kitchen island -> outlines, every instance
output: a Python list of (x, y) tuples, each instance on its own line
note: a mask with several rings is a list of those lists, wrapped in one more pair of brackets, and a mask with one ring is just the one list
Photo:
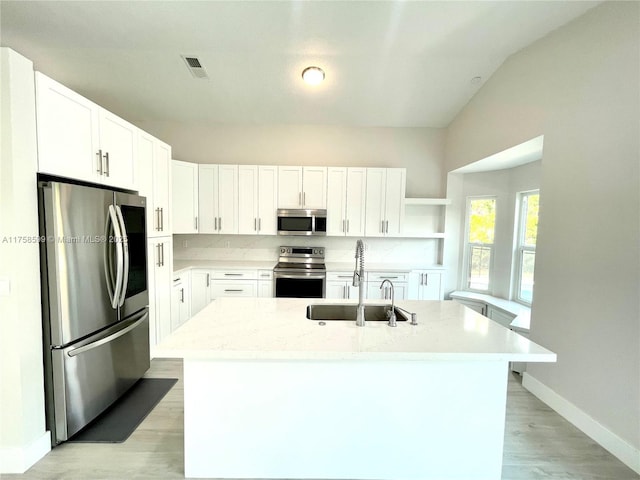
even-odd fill
[(555, 362), (555, 354), (458, 303), (447, 301), (401, 301), (398, 305), (417, 314), (418, 325), (400, 321), (395, 329), (382, 322), (368, 322), (364, 328), (347, 321), (314, 321), (306, 318), (306, 306), (311, 303), (337, 303), (333, 300), (266, 298), (218, 298), (154, 349), (157, 357), (184, 358), (185, 476), (194, 478), (365, 479), (499, 479), (501, 474), (508, 367), (508, 361)]

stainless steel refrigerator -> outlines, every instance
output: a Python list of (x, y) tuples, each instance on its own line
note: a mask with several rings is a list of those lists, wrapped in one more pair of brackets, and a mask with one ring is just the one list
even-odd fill
[(47, 427), (52, 433), (52, 444), (63, 442), (75, 434), (101, 413), (140, 379), (149, 367), (149, 326), (146, 260), (145, 197), (104, 189), (49, 180), (38, 183), (41, 248), (41, 267), (46, 410)]

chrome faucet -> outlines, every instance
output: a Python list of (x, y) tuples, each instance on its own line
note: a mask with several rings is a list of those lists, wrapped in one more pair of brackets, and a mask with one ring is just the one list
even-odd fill
[(353, 286), (358, 288), (358, 303), (356, 317), (356, 326), (365, 326), (365, 318), (364, 311), (365, 309), (363, 301), (364, 295), (363, 287), (364, 277), (364, 243), (359, 239), (356, 244), (355, 259), (355, 266), (353, 278)]
[(391, 310), (386, 313), (389, 319), (388, 325), (391, 327), (396, 327), (397, 325), (396, 317), (395, 313), (394, 294), (394, 288), (393, 283), (388, 279), (384, 279), (380, 286), (380, 290), (384, 287), (385, 283), (389, 283), (391, 290)]

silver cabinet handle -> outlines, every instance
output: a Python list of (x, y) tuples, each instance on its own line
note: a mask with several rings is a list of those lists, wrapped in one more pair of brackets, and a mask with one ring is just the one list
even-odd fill
[(257, 231), (257, 218), (254, 218), (254, 231)]
[(156, 245), (157, 253), (157, 261), (156, 265), (159, 267), (161, 266), (160, 249), (160, 245), (162, 244), (158, 244)]
[(258, 231), (261, 231), (261, 218), (258, 218)]
[(224, 276), (242, 276), (245, 274), (237, 273), (224, 273)]
[(299, 198), (298, 205), (302, 206), (302, 194), (303, 193), (299, 192)]
[(208, 272), (206, 275), (206, 286), (209, 287), (210, 285), (210, 275)]
[(98, 158), (98, 167), (96, 171), (101, 175), (103, 175), (102, 160), (102, 151), (100, 148), (96, 154)]
[(347, 298), (346, 288), (347, 288), (345, 284), (343, 287), (343, 298), (347, 299), (345, 298)]
[(104, 158), (106, 162), (105, 174), (108, 178), (110, 175), (109, 156), (109, 153), (105, 151)]
[(242, 292), (245, 290), (241, 289), (226, 289), (223, 291), (228, 292)]
[(347, 226), (346, 228), (347, 234), (350, 230), (349, 219), (346, 220)]
[(195, 220), (195, 230), (198, 230), (198, 218), (196, 215)]
[(160, 211), (160, 231), (164, 231), (164, 218), (163, 209), (161, 206)]
[(425, 273), (424, 276), (424, 285), (427, 286), (428, 286), (428, 274)]
[(420, 280), (419, 284), (422, 285), (423, 285), (423, 275), (425, 274), (421, 273), (420, 274)]
[(343, 218), (342, 225), (342, 231), (345, 232), (346, 230), (345, 226), (346, 222)]
[(164, 258), (164, 243), (162, 243), (160, 244), (161, 248), (161, 261), (162, 265), (160, 266), (164, 266), (165, 265)]
[(303, 192), (303, 206), (307, 205), (306, 204), (306, 192)]
[(222, 217), (218, 217), (218, 221), (219, 231), (222, 231)]
[(160, 209), (158, 208), (155, 209), (156, 217), (156, 225), (155, 229), (156, 231), (160, 231)]
[(384, 233), (384, 220), (382, 220), (381, 223), (381, 233)]
[(350, 275), (338, 275), (337, 278), (352, 278), (352, 276)]
[(385, 221), (386, 224), (386, 228), (385, 233), (388, 233), (388, 224), (389, 224), (388, 220)]
[(184, 288), (179, 289), (181, 290), (181, 300), (180, 298), (181, 303), (184, 303)]

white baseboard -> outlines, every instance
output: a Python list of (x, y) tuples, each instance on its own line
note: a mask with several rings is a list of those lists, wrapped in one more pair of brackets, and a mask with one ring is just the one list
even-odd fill
[(16, 473), (21, 474), (25, 472), (39, 460), (45, 456), (51, 449), (51, 439), (50, 432), (46, 431), (42, 436), (30, 444), (22, 447), (6, 447), (0, 448), (0, 474), (9, 473)]
[(640, 473), (640, 450), (627, 442), (601, 424), (586, 413), (528, 373), (526, 371), (523, 375), (523, 386), (541, 400), (563, 417), (637, 473)]

